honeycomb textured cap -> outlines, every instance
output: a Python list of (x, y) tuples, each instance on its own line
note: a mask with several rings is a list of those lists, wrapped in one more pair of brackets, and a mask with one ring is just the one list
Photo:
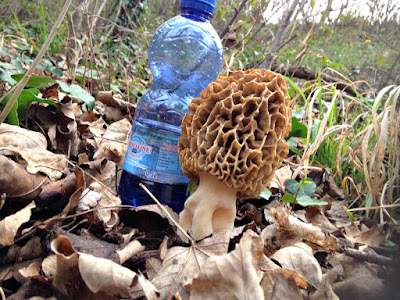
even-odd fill
[(258, 196), (272, 177), (274, 173), (288, 153), (288, 145), (284, 139), (289, 133), (291, 129), (291, 117), (290, 98), (288, 94), (285, 80), (282, 76), (266, 70), (251, 69), (246, 71), (233, 71), (227, 76), (221, 76), (202, 91), (200, 97), (192, 100), (189, 106), (190, 113), (185, 115), (182, 125), (182, 131), (178, 146), (179, 159), (184, 174), (197, 184), (199, 183), (198, 172), (206, 172), (212, 174), (228, 186), (238, 190), (238, 197), (244, 199)]

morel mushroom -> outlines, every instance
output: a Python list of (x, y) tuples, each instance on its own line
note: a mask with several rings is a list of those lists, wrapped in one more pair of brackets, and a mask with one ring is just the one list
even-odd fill
[(200, 98), (194, 98), (189, 106), (190, 114), (186, 115), (182, 123), (182, 131), (178, 146), (179, 158), (183, 173), (197, 184), (197, 189), (187, 200), (179, 218), (179, 222), (183, 229), (188, 230), (194, 239), (199, 240), (213, 233), (232, 227), (236, 214), (236, 197), (243, 199), (258, 197), (288, 153), (288, 145), (284, 139), (289, 134), (291, 127), (291, 117), (290, 100), (284, 78), (269, 71), (252, 69), (244, 72), (240, 71), (231, 72), (228, 76), (221, 76), (201, 92)]

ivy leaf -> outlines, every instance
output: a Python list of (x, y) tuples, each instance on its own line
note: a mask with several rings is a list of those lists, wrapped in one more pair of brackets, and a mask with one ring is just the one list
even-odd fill
[(272, 194), (269, 190), (269, 189), (266, 188), (261, 192), (260, 197), (261, 197), (266, 200), (270, 200), (268, 199), (270, 198)]
[(285, 186), (286, 188), (291, 194), (296, 195), (299, 183), (296, 180), (290, 179), (286, 181)]
[(285, 203), (295, 203), (295, 199), (294, 195), (290, 194), (286, 194), (282, 197), (282, 201)]
[(78, 85), (74, 84), (69, 85), (61, 81), (57, 80), (56, 82), (59, 84), (62, 91), (71, 95), (83, 101), (88, 109), (93, 110), (95, 102), (95, 98), (91, 95), (84, 89)]
[[(33, 76), (31, 77), (30, 77), (26, 85), (27, 88), (44, 88), (48, 86), (50, 84), (55, 82), (54, 80), (48, 77), (42, 76)], [(15, 74), (11, 77), (17, 82), (18, 82), (26, 75), (24, 74)]]
[(296, 198), (297, 205), (298, 204), (304, 207), (311, 206), (327, 205), (328, 203), (329, 202), (318, 200), (319, 199), (314, 199), (306, 195), (301, 195)]
[[(19, 119), (23, 119), (30, 104), (34, 102), (46, 103), (51, 105), (55, 105), (54, 101), (49, 99), (50, 100), (41, 99), (43, 98), (38, 97), (39, 91), (35, 89), (22, 90), (22, 91), (7, 117), (7, 122), (12, 125), (19, 125)], [(0, 106), (3, 109), (6, 104), (11, 98), (12, 94), (5, 97)]]
[(296, 117), (292, 117), (292, 128), (290, 134), (289, 132), (289, 137), (294, 137), (307, 138), (307, 133), (308, 131), (307, 126), (306, 126), (298, 121)]

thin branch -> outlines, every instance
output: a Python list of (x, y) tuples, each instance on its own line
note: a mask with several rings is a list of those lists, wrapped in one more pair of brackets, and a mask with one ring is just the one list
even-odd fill
[(222, 40), (224, 36), (228, 33), (233, 23), (234, 23), (238, 16), (240, 12), (243, 8), (247, 2), (249, 0), (243, 0), (239, 6), (240, 7), (236, 8), (234, 6), (235, 11), (232, 17), (225, 28), (223, 30), (220, 35), (220, 39)]
[(388, 257), (372, 253), (368, 253), (353, 249), (345, 249), (345, 253), (348, 257), (349, 256), (358, 260), (364, 261), (379, 265), (392, 265), (393, 263), (393, 259)]
[(278, 30), (274, 40), (263, 64), (263, 67), (269, 68), (273, 60), (273, 58), (278, 49), (282, 39), (289, 25), (290, 20), (297, 7), (299, 3), (299, 0), (294, 0), (286, 13)]
[(34, 71), (42, 59), (46, 52), (57, 31), (61, 24), (67, 12), (72, 0), (66, 0), (63, 8), (57, 20), (50, 33), (35, 59), (27, 72), (20, 82), (16, 85), (16, 89), (11, 98), (6, 105), (0, 115), (0, 124), (5, 120), (18, 98)]

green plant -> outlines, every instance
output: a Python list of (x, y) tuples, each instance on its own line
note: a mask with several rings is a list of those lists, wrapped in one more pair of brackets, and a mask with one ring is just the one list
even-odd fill
[(329, 203), (313, 198), (316, 187), (315, 183), (313, 181), (309, 181), (305, 176), (300, 182), (292, 179), (287, 180), (285, 184), (285, 188), (290, 192), (283, 195), (282, 201), (286, 203), (298, 204), (305, 207), (308, 206), (322, 205), (326, 205)]

